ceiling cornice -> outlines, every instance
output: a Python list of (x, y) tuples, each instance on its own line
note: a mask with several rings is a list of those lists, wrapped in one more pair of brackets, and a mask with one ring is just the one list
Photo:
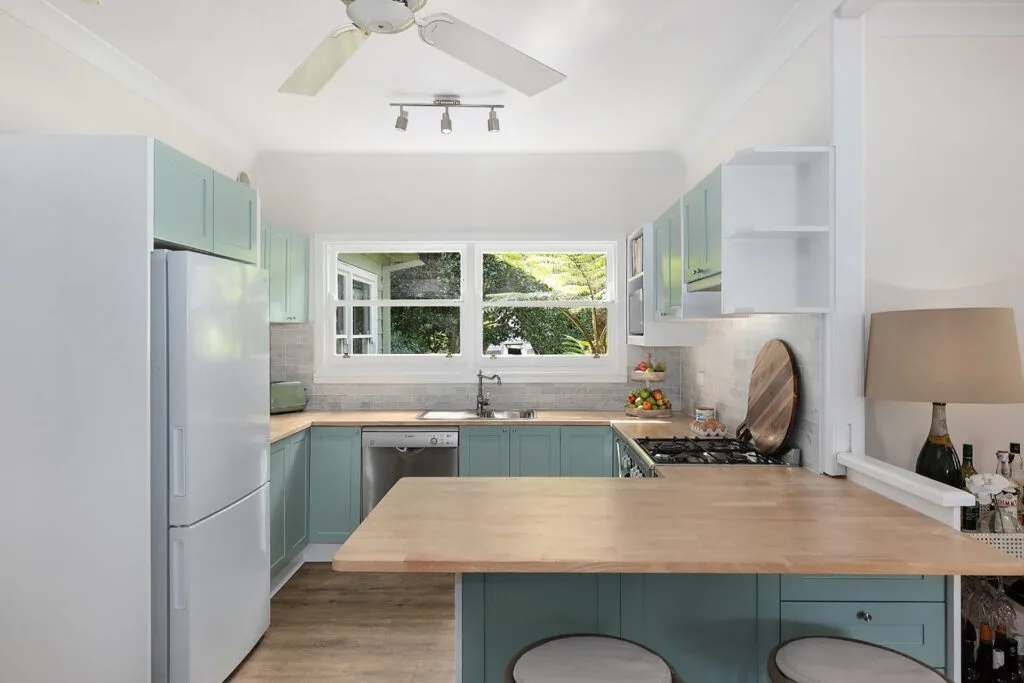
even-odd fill
[(969, 2), (883, 2), (868, 16), (868, 30), (871, 36), (896, 37), (1003, 37), (1024, 36), (1024, 2), (994, 2), (975, 1)]
[(233, 128), (227, 125), (193, 100), (171, 86), (49, 3), (44, 0), (0, 0), (0, 10), (96, 68), (189, 126), (242, 157), (246, 163), (251, 163), (257, 152), (256, 146)]
[(765, 49), (753, 56), (719, 92), (687, 127), (691, 131), (675, 148), (685, 161), (689, 159), (713, 138), (740, 110), (785, 64), (820, 27), (833, 16), (844, 0), (803, 0), (796, 3), (790, 14), (776, 31), (774, 36)]

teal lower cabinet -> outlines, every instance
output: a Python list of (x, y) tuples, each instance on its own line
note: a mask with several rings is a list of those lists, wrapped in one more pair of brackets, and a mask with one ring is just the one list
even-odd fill
[(685, 681), (727, 683), (750, 683), (759, 670), (758, 653), (757, 576), (718, 574), (706, 575), (644, 574), (621, 576), (621, 636), (650, 648), (668, 661)]
[(503, 670), (509, 659), (525, 645), (550, 636), (577, 633), (598, 633), (608, 635), (619, 635), (619, 576), (614, 574), (466, 574), (461, 577), (460, 591), (463, 668), (461, 680), (465, 682), (501, 683)]
[(560, 472), (561, 436), (559, 427), (514, 427), (510, 430), (509, 441), (510, 456), (509, 463), (509, 475), (515, 477), (558, 477)]
[(269, 542), (271, 569), (271, 576), (275, 575), (286, 564), (285, 493), (287, 487), (286, 478), (286, 442), (283, 440), (272, 444), (269, 455), (270, 536)]
[[(904, 652), (938, 669), (945, 668), (945, 601), (845, 601), (841, 593), (833, 593), (828, 601), (784, 601), (782, 588), (791, 578), (777, 575), (555, 574), (462, 574), (457, 589), (457, 626), (462, 680), (477, 683), (502, 683), (501, 672), (515, 653), (531, 643), (556, 635), (592, 633), (624, 637), (650, 648), (671, 663), (685, 681), (700, 683), (766, 683), (769, 652), (781, 641), (799, 636), (832, 635), (856, 638)], [(907, 577), (833, 577), (851, 594), (890, 591), (885, 580), (900, 581)]]
[(945, 598), (945, 578), (940, 576), (904, 575), (874, 576), (825, 575), (787, 575), (780, 578), (781, 601), (866, 601), (889, 602), (943, 602)]
[(506, 476), (569, 477), (607, 477), (616, 476), (613, 452), (613, 433), (609, 427), (471, 426), (460, 429), (460, 476), (502, 477)]
[(358, 526), (360, 519), (361, 485), (361, 429), (344, 427), (313, 427), (311, 431), (309, 473), (309, 502), (308, 525), (309, 543), (342, 545)]
[(944, 667), (946, 663), (946, 639), (945, 602), (908, 603), (900, 602), (784, 602), (781, 606), (781, 636), (782, 640), (813, 635), (838, 636), (862, 640), (902, 652), (933, 667)]
[(460, 428), (459, 477), (506, 477), (510, 475), (510, 428), (495, 426), (482, 426)]
[(276, 574), (302, 552), (308, 541), (309, 445), (309, 431), (307, 430), (273, 443), (269, 455), (270, 533), (271, 577)]

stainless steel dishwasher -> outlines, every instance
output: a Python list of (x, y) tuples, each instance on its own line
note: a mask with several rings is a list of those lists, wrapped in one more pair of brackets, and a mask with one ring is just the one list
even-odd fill
[(459, 469), (459, 433), (457, 429), (440, 430), (432, 429), (396, 428), (396, 429), (363, 430), (361, 510), (361, 520), (365, 518), (401, 477), (457, 477)]

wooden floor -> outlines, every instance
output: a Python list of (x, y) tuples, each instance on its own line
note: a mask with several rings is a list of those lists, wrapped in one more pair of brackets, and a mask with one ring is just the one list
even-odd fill
[(231, 683), (313, 681), (329, 681), (361, 683), (452, 683), (454, 679), (454, 577), (450, 575), (392, 574), (343, 574), (332, 571), (329, 564), (305, 564), (272, 601), (271, 627), (257, 647), (230, 679)]

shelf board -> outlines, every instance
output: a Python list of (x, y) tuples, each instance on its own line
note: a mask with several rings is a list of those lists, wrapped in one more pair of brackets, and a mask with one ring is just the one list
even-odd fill
[(826, 314), (831, 312), (830, 307), (826, 306), (820, 307), (762, 307), (755, 310), (754, 308), (739, 308), (723, 312), (723, 316), (740, 316), (756, 314)]
[(777, 166), (807, 164), (823, 156), (830, 154), (832, 148), (826, 147), (784, 147), (780, 148), (755, 148), (738, 151), (728, 163), (730, 165), (773, 165)]
[(738, 228), (728, 235), (725, 239), (788, 239), (808, 235), (829, 233), (831, 229), (829, 225), (800, 225), (796, 226), (745, 226)]

